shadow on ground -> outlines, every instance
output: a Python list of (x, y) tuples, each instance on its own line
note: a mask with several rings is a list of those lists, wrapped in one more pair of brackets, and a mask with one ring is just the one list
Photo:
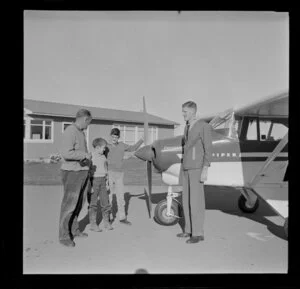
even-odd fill
[[(219, 210), (227, 214), (234, 215), (239, 217), (243, 217), (265, 225), (270, 232), (276, 236), (282, 239), (287, 240), (285, 235), (283, 226), (276, 225), (265, 217), (272, 216), (276, 216), (276, 214), (263, 199), (259, 199), (259, 207), (256, 212), (252, 213), (245, 213), (241, 211), (238, 207), (238, 199), (240, 195), (240, 191), (234, 188), (226, 187), (209, 186), (205, 186), (205, 190), (206, 210)], [(164, 193), (153, 194), (151, 200), (154, 206), (166, 198), (168, 192), (162, 192)], [(139, 199), (147, 200), (146, 199), (145, 195), (139, 197)], [(183, 229), (182, 217), (179, 224)], [(181, 197), (177, 197), (181, 204), (182, 202)]]
[[(287, 240), (284, 231), (283, 226), (279, 226), (270, 221), (265, 217), (270, 216), (277, 216), (274, 212), (266, 203), (263, 199), (259, 199), (260, 203), (258, 210), (254, 213), (243, 213), (238, 207), (238, 199), (240, 195), (240, 191), (236, 189), (232, 188), (212, 186), (205, 186), (206, 210), (219, 210), (227, 214), (243, 217), (265, 225), (272, 234), (282, 239)], [(147, 209), (150, 217), (150, 209), (149, 196), (145, 190), (144, 193), (138, 194), (132, 194), (129, 192), (124, 193), (125, 207), (125, 212), (127, 216), (130, 209), (130, 202), (131, 198), (138, 198), (145, 201), (145, 211)], [(166, 198), (168, 192), (163, 192), (161, 193), (152, 194), (151, 198), (152, 208), (152, 212), (154, 211), (155, 205)], [(118, 209), (117, 208), (116, 196), (113, 195), (112, 200), (112, 221), (114, 222), (116, 218)], [(84, 231), (89, 222), (88, 213), (84, 218), (79, 221), (79, 227), (80, 231)], [(97, 215), (97, 224), (101, 223), (102, 217), (100, 210), (100, 203)], [(182, 217), (179, 221), (179, 225), (183, 230), (184, 224), (184, 220)], [(181, 204), (181, 197), (178, 198)]]
[[(133, 197), (137, 197), (144, 196), (144, 194), (140, 194), (138, 195), (134, 194), (130, 194), (130, 192), (126, 192), (124, 195), (125, 205), (125, 212), (126, 216), (128, 215), (130, 200)], [(111, 221), (112, 223), (116, 220), (118, 209), (117, 201), (116, 196), (114, 193), (112, 196), (112, 202), (111, 217), (112, 217)], [(85, 230), (87, 225), (89, 224), (89, 217), (88, 212), (82, 219), (78, 221), (79, 227), (79, 229), (81, 232)], [(98, 226), (100, 224), (102, 220), (102, 216), (100, 204), (100, 202), (98, 199), (98, 208), (96, 220)], [(87, 197), (87, 202), (90, 203), (90, 194), (88, 194)]]

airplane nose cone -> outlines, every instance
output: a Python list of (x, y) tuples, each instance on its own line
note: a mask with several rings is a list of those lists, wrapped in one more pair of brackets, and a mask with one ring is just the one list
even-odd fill
[(141, 148), (135, 152), (135, 156), (140, 159), (146, 161), (152, 161), (153, 157), (154, 157), (154, 153), (150, 145), (146, 145), (148, 146), (145, 146)]

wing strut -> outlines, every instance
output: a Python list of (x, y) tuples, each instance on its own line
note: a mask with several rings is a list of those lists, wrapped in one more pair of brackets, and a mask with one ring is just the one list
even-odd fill
[(264, 172), (268, 169), (272, 162), (279, 154), (284, 147), (288, 142), (288, 133), (286, 133), (286, 135), (284, 137), (278, 144), (274, 150), (271, 154), (267, 159), (260, 169), (257, 173), (248, 184), (248, 187), (253, 188), (260, 180), (263, 176)]

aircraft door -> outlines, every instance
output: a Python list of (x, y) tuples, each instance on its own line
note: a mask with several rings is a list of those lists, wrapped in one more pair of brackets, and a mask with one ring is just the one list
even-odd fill
[[(244, 178), (246, 182), (250, 180), (248, 179), (254, 174), (276, 147), (288, 131), (287, 119), (276, 119), (253, 117), (244, 117), (243, 122), (243, 126), (240, 139), (240, 147), (243, 164), (243, 168)], [(288, 162), (288, 147), (286, 145), (278, 156), (270, 166), (265, 174), (264, 181), (266, 183), (277, 183), (283, 180)]]

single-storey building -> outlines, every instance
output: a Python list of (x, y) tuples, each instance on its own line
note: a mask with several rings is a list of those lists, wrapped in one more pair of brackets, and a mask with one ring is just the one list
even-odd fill
[[(88, 149), (92, 150), (92, 140), (97, 137), (102, 137), (108, 140), (111, 129), (117, 126), (121, 131), (121, 138), (120, 140), (130, 145), (138, 141), (144, 132), (144, 116), (142, 112), (119, 110), (75, 105), (24, 99), (24, 160), (36, 160), (42, 158), (46, 158), (51, 155), (59, 153), (61, 146), (63, 132), (67, 126), (71, 124), (75, 119), (76, 112), (81, 108), (87, 109), (91, 112), (93, 119), (85, 133), (87, 139)], [(149, 131), (148, 132), (150, 142), (160, 139), (174, 136), (174, 130), (178, 123), (154, 115), (148, 114)]]

